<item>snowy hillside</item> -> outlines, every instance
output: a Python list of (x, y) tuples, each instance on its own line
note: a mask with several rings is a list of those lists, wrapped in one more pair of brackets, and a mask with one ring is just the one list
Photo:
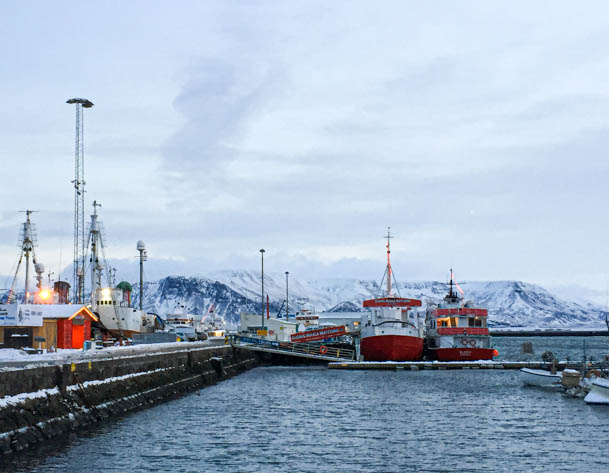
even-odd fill
[[(463, 284), (466, 298), (479, 306), (489, 308), (489, 325), (496, 327), (557, 328), (604, 327), (605, 312), (603, 308), (590, 303), (585, 305), (560, 299), (538, 285), (515, 281), (494, 281), (490, 282), (468, 282)], [(146, 308), (162, 315), (176, 311), (182, 305), (186, 311), (197, 314), (205, 314), (213, 302), (217, 313), (233, 326), (238, 323), (240, 311), (260, 313), (261, 307), (260, 293), (261, 285), (259, 273), (248, 271), (223, 271), (214, 273), (207, 278), (166, 277), (158, 282), (146, 284), (144, 302)], [(330, 279), (305, 281), (289, 278), (290, 312), (303, 307), (318, 311), (352, 312), (360, 309), (363, 300), (378, 295), (378, 282), (368, 280), (346, 279)], [(431, 281), (427, 282), (408, 282), (397, 286), (401, 296), (422, 299), (424, 307), (427, 302), (440, 300), (446, 292), (446, 284)], [(285, 274), (265, 274), (265, 294), (269, 295), (272, 315), (278, 311), (285, 299)], [(139, 290), (135, 288), (135, 300)]]

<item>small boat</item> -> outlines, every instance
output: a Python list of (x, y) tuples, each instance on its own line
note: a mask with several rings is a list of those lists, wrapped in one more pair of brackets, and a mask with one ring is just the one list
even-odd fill
[(226, 337), (226, 330), (224, 326), (224, 322), (222, 318), (216, 317), (214, 304), (212, 304), (205, 315), (201, 317), (197, 324), (195, 324), (195, 329), (200, 338), (206, 340), (213, 344), (224, 344)]
[(543, 387), (558, 387), (562, 386), (561, 383), (562, 373), (560, 372), (552, 373), (549, 371), (539, 369), (521, 368), (520, 371), (522, 375), (523, 384), (530, 386)]
[(587, 404), (604, 405), (609, 405), (609, 379), (603, 378), (597, 378), (592, 380), (589, 392), (584, 399)]
[(184, 312), (184, 306), (180, 306), (174, 313), (167, 314), (166, 319), (166, 331), (176, 334), (180, 341), (196, 341), (198, 337), (194, 325), (194, 316)]
[(454, 286), (463, 294), (461, 289), (454, 279), (452, 268), (450, 272), (449, 292), (439, 304), (430, 304), (426, 311), (426, 331), (427, 353), (428, 357), (441, 361), (461, 361), (492, 360), (499, 352), (491, 346), (491, 339), (487, 324), (488, 313), (487, 309), (477, 308), (465, 300), (454, 290)]
[[(421, 307), (421, 301), (417, 299), (408, 299), (400, 297), (395, 297), (392, 293), (392, 270), (390, 262), (390, 250), (389, 239), (392, 238), (388, 230), (387, 239), (387, 266), (383, 279), (387, 276), (387, 296), (363, 301), (363, 307), (370, 310), (362, 316), (361, 325), (360, 352), (365, 361), (417, 361), (422, 360), (424, 340), (424, 326), (419, 321), (418, 313), (413, 311), (413, 307)], [(384, 284), (381, 280), (380, 288)]]

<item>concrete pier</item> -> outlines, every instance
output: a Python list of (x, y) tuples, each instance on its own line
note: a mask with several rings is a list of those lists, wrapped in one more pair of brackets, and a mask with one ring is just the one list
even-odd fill
[(57, 362), (31, 368), (13, 368), (0, 371), (0, 455), (22, 450), (41, 441), (67, 433), (85, 425), (135, 409), (142, 408), (225, 379), (255, 366), (258, 362), (256, 354), (228, 346), (212, 347), (184, 343), (174, 347), (161, 347), (138, 353), (125, 352), (108, 357), (100, 353), (93, 353), (90, 359), (81, 359), (77, 362)]

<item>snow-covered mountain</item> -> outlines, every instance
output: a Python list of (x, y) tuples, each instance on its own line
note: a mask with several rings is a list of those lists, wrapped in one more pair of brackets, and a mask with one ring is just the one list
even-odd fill
[[(604, 327), (605, 308), (591, 303), (583, 304), (558, 298), (540, 286), (517, 281), (493, 281), (489, 282), (467, 282), (462, 286), (466, 291), (466, 299), (489, 309), (489, 324), (494, 327), (559, 328), (592, 327)], [(222, 271), (203, 278), (167, 277), (157, 282), (145, 284), (144, 307), (163, 315), (173, 312), (182, 305), (187, 312), (204, 315), (213, 303), (218, 314), (230, 325), (237, 325), (241, 311), (259, 313), (261, 309), (261, 282), (259, 273), (251, 271)], [(370, 280), (346, 279), (329, 279), (305, 281), (289, 278), (289, 304), (291, 311), (300, 308), (308, 308), (317, 311), (351, 312), (360, 310), (363, 300), (380, 294), (378, 283)], [(422, 299), (424, 305), (429, 301), (439, 301), (446, 292), (446, 284), (434, 281), (400, 283), (397, 288), (401, 296)], [(265, 294), (269, 295), (271, 315), (279, 310), (285, 299), (285, 274), (271, 274), (264, 277)], [(137, 304), (137, 284), (134, 291)]]

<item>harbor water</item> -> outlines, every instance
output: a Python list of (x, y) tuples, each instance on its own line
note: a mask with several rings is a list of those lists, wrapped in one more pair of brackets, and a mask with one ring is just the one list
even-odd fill
[[(70, 438), (2, 459), (1, 471), (30, 472), (77, 471), (132, 472), (190, 472), (213, 471), (250, 472), (296, 472), (501, 471), (605, 471), (607, 462), (602, 448), (609, 439), (609, 408), (589, 405), (558, 392), (522, 386), (518, 371), (499, 370), (345, 371), (314, 367), (259, 367), (236, 377), (178, 399), (99, 424), (76, 433)], [(558, 353), (572, 343), (571, 359), (581, 356), (582, 339), (577, 337), (528, 338), (533, 343), (537, 359), (546, 349)], [(500, 351), (517, 354), (523, 340), (508, 337), (494, 340)], [(598, 358), (607, 351), (607, 338), (587, 338), (588, 348)]]

